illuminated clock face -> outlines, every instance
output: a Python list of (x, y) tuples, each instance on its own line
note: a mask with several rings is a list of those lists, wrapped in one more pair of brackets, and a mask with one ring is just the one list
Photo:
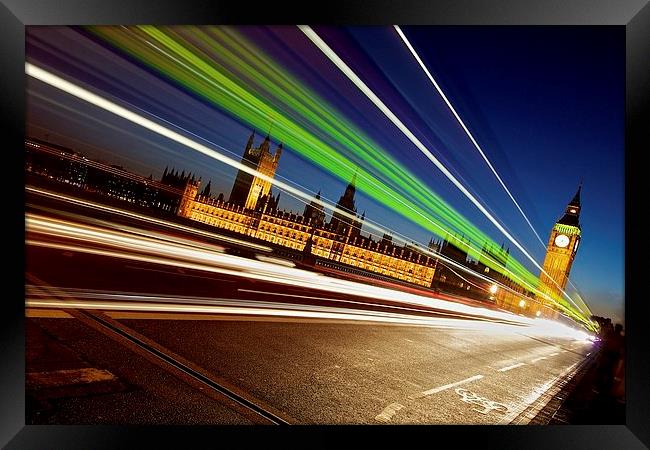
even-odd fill
[(559, 247), (563, 248), (567, 247), (570, 241), (569, 237), (563, 234), (560, 234), (556, 236), (555, 241), (555, 245)]

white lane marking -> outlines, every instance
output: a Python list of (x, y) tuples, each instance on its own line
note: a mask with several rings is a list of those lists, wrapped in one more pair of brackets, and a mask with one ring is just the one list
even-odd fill
[(415, 342), (411, 340), (409, 340), (411, 339), (407, 339), (405, 340), (411, 343)]
[(562, 350), (561, 353), (566, 353), (569, 351), (567, 350)]
[(556, 356), (560, 354), (558, 353), (553, 353), (549, 355), (549, 357)]
[(547, 359), (547, 357), (538, 357), (540, 358), (536, 358), (532, 360), (531, 359), (531, 363), (534, 363), (541, 360)]
[(398, 411), (404, 407), (404, 406), (398, 403), (392, 403), (386, 407), (380, 414), (375, 417), (375, 421), (379, 422), (386, 423), (390, 422), (392, 418), (396, 413)]
[(39, 309), (25, 308), (25, 317), (30, 318), (74, 318), (69, 314), (61, 310), (43, 309)]
[(505, 372), (515, 368), (520, 367), (527, 364), (522, 362), (523, 363), (520, 363), (509, 366), (499, 369), (498, 368), (498, 372)]
[(456, 386), (480, 379), (484, 377), (483, 375), (476, 375), (469, 378), (453, 383), (445, 385), (425, 391), (416, 395), (412, 398), (420, 398), (434, 394)]

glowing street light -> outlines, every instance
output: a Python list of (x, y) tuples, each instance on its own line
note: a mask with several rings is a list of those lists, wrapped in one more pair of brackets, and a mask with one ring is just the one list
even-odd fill
[(538, 310), (536, 313), (536, 316), (539, 317), (541, 316), (541, 311)]
[(498, 289), (498, 288), (496, 284), (493, 284), (489, 289), (490, 293), (492, 294), (496, 294), (496, 293)]
[(519, 307), (524, 308), (526, 304), (525, 300), (522, 299), (519, 303)]

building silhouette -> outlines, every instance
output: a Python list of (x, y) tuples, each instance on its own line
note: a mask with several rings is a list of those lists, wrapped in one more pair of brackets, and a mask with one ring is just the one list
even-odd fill
[[(246, 208), (251, 209), (255, 208), (260, 197), (268, 195), (271, 187), (271, 182), (254, 175), (239, 168), (228, 202)], [(267, 136), (259, 147), (254, 147), (255, 132), (253, 131), (247, 142), (241, 161), (241, 164), (268, 177), (273, 178), (283, 149), (283, 144), (279, 144), (273, 156), (270, 152), (270, 135)]]
[[(336, 204), (337, 209), (346, 213), (346, 215), (336, 210), (333, 214), (330, 223), (333, 230), (337, 233), (354, 237), (359, 236), (361, 229), (364, 216), (359, 220), (357, 216), (357, 211), (354, 198), (356, 191), (356, 185), (357, 171), (354, 175)], [(352, 215), (354, 219), (350, 217)]]
[(321, 226), (325, 223), (325, 218), (324, 205), (320, 202), (321, 196), (321, 191), (319, 190), (314, 200), (307, 204), (304, 209), (303, 216), (316, 226)]

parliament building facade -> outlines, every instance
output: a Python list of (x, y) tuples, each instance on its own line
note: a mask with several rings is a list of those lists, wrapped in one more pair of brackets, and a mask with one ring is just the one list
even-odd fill
[[(337, 209), (327, 222), (319, 191), (301, 215), (279, 209), (280, 192), (273, 196), (272, 183), (282, 152), (281, 143), (271, 155), (270, 135), (256, 148), (253, 134), (249, 137), (228, 201), (223, 194), (213, 198), (210, 181), (201, 191), (201, 178), (166, 168), (160, 181), (129, 172), (121, 167), (93, 161), (74, 151), (47, 142), (31, 139), (25, 141), (27, 175), (39, 183), (58, 183), (68, 189), (76, 189), (88, 196), (100, 196), (167, 216), (172, 215), (269, 243), (275, 254), (308, 263), (319, 268), (379, 279), (389, 279), (492, 302), (501, 308), (530, 316), (558, 317), (558, 309), (554, 301), (547, 298), (561, 296), (569, 278), (569, 274), (581, 239), (580, 214), (580, 188), (550, 232), (546, 255), (536, 294), (522, 287), (508, 275), (509, 249), (484, 243), (477, 261), (467, 257), (471, 242), (463, 236), (455, 235), (436, 241), (431, 240), (426, 253), (410, 244), (396, 245), (388, 234), (378, 239), (361, 234), (365, 213), (359, 215), (355, 201), (356, 187), (356, 173), (337, 202)], [(477, 275), (469, 275), (457, 266), (468, 268)], [(489, 292), (493, 284), (501, 285), (496, 292)]]
[[(329, 261), (383, 276), (426, 287), (431, 286), (436, 266), (436, 259), (410, 246), (396, 246), (388, 235), (377, 241), (360, 234), (364, 216), (358, 216), (354, 197), (356, 192), (355, 175), (337, 203), (337, 208), (348, 214), (335, 213), (327, 224), (319, 192), (313, 201), (306, 205), (302, 216), (278, 210), (279, 195), (273, 196), (270, 182), (263, 180), (240, 169), (236, 177), (229, 200), (225, 201), (222, 195), (215, 199), (205, 190), (199, 194), (200, 182), (195, 180), (187, 180), (178, 211), (179, 216), (302, 252), (306, 249), (326, 268)], [(254, 147), (254, 135), (250, 136), (241, 163), (270, 177), (274, 175), (280, 156), (281, 144), (273, 157), (269, 152), (269, 135), (259, 147)]]

